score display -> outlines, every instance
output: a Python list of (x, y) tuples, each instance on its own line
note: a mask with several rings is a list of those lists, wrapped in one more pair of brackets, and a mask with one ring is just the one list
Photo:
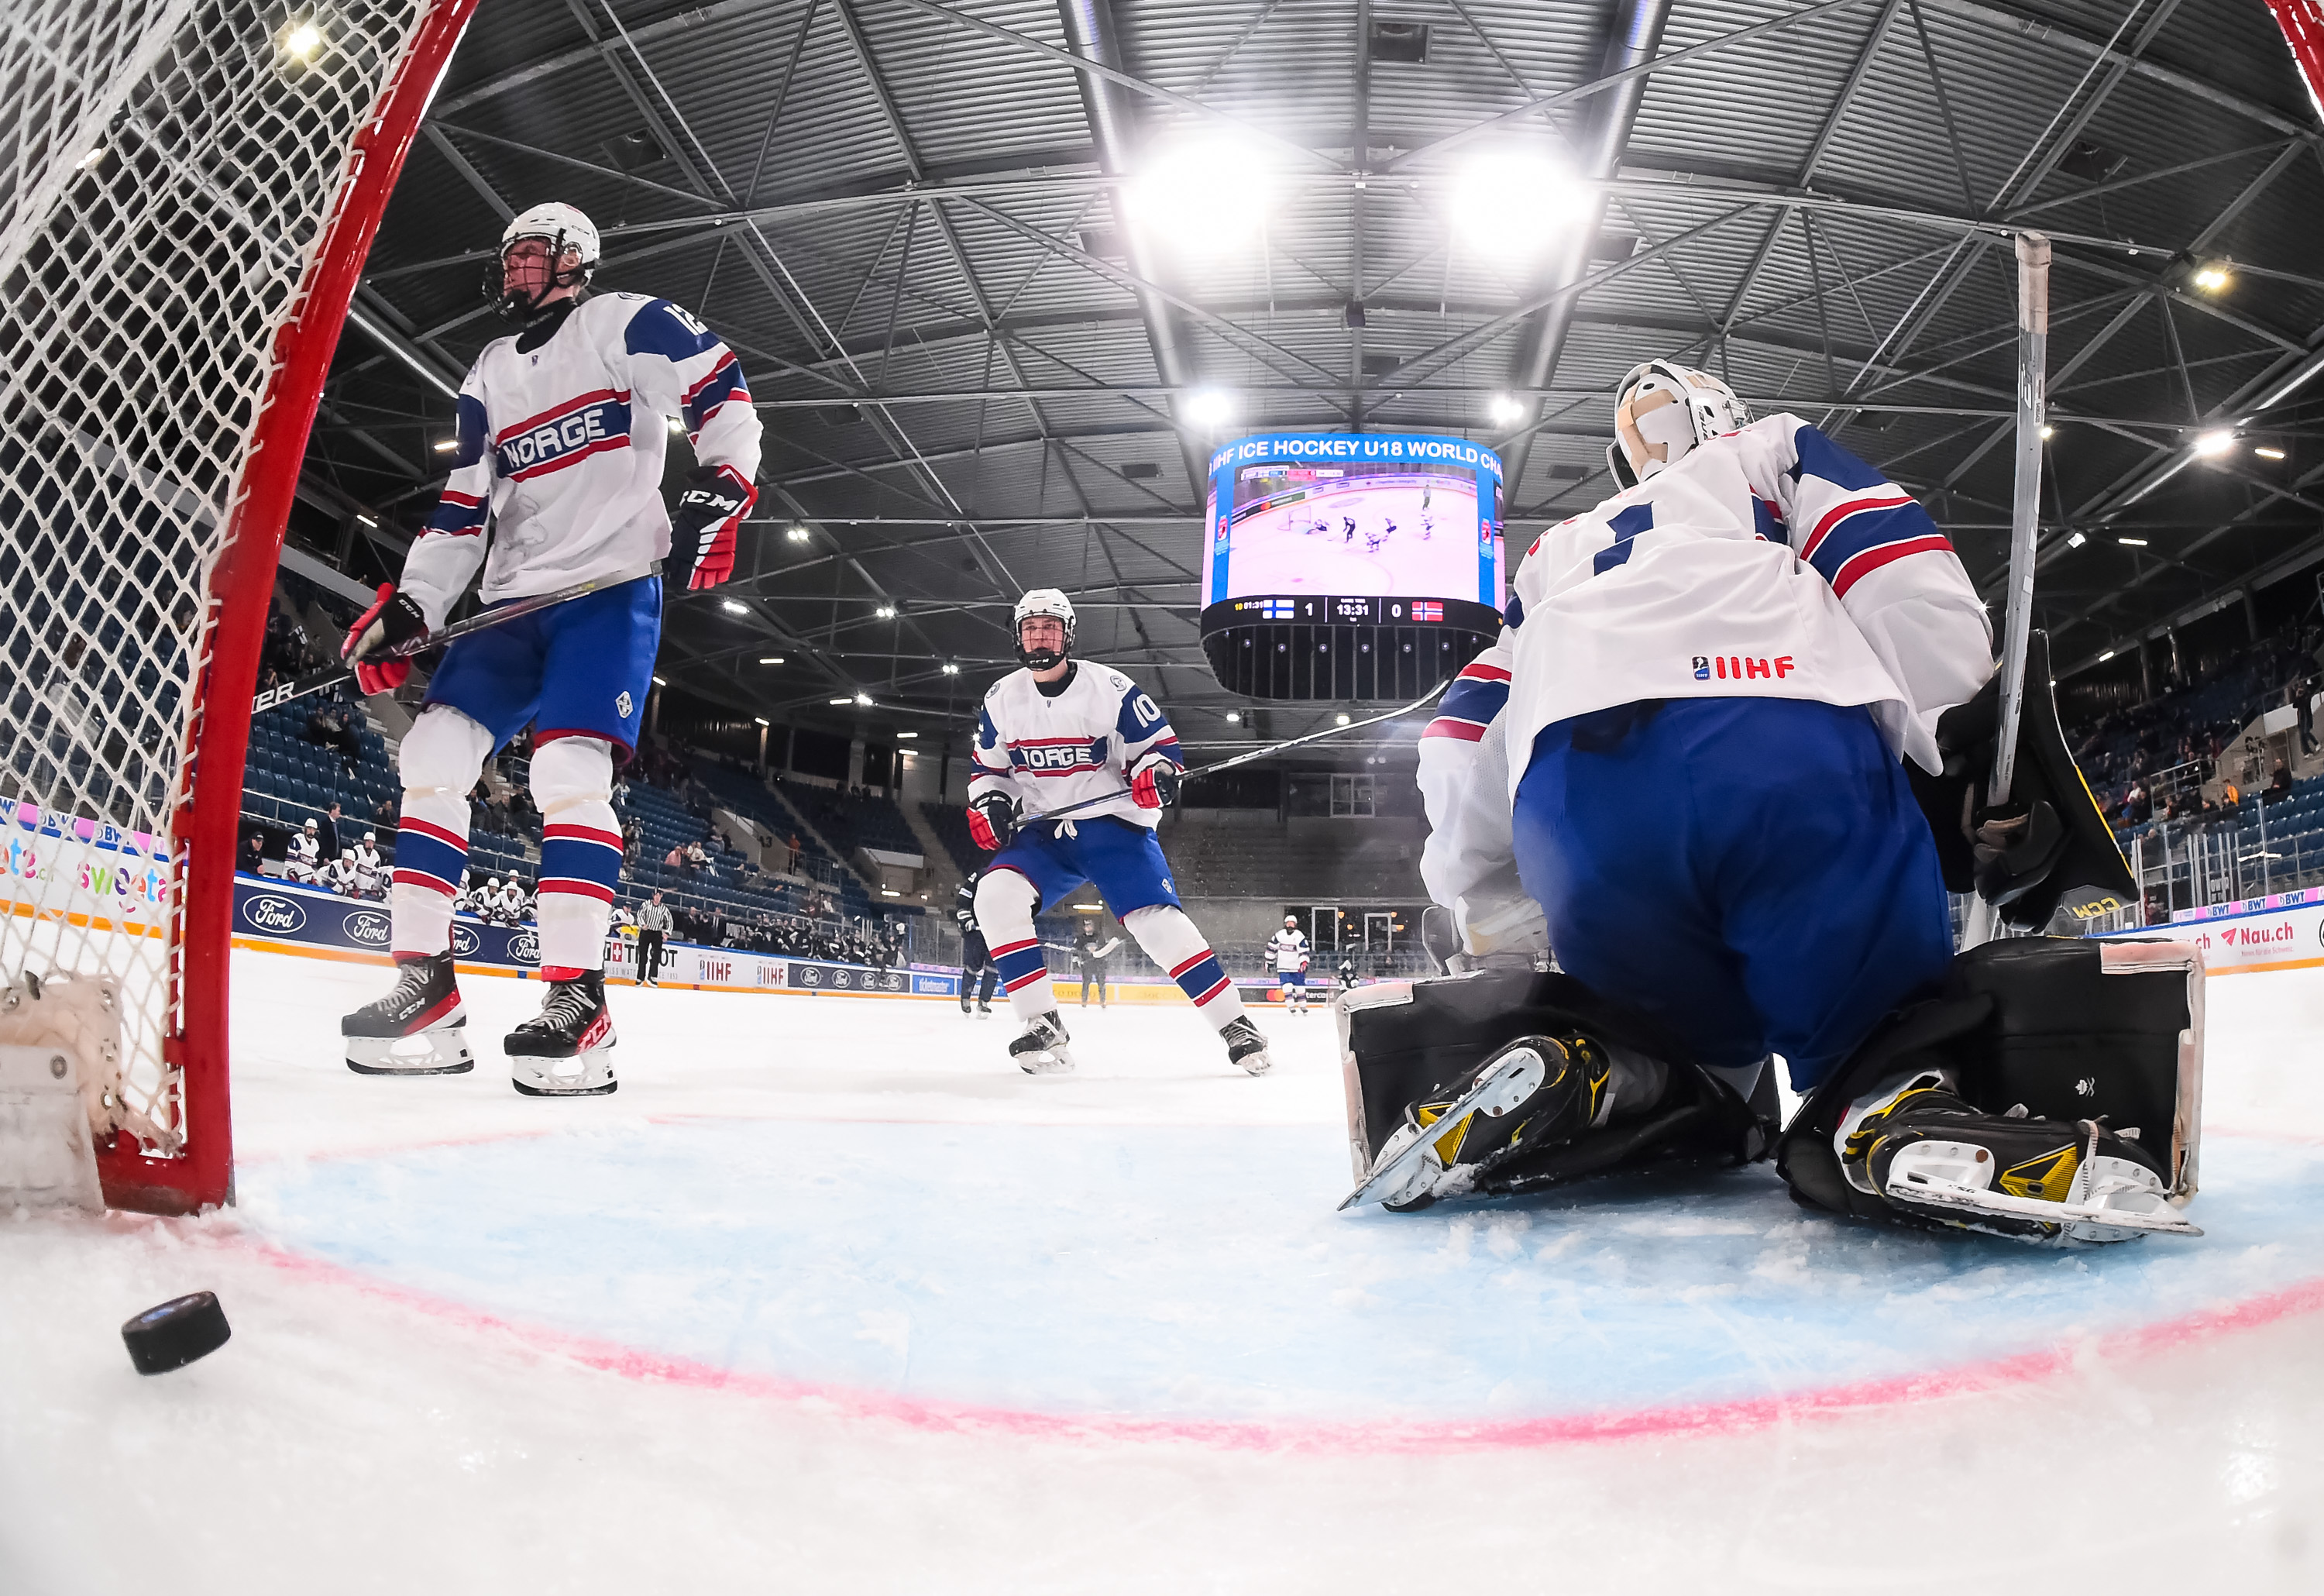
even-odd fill
[(1499, 632), (1505, 578), (1500, 463), (1493, 450), (1464, 439), (1425, 434), (1280, 433), (1243, 438), (1215, 450), (1210, 461), (1201, 625), (1204, 652), (1222, 687), (1251, 697), (1275, 699), (1402, 700), (1416, 697), (1472, 659)]

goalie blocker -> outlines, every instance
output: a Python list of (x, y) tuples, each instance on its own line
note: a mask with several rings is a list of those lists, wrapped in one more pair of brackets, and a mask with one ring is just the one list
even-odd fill
[(1987, 787), (1998, 746), (2000, 674), (1997, 672), (1976, 697), (1943, 713), (1935, 733), (1944, 761), (1942, 773), (1932, 776), (1908, 758), (1904, 766), (1934, 837), (1946, 888), (1956, 894), (1977, 890), (2015, 931), (2042, 931), (2061, 909), (2085, 922), (2136, 901), (2132, 872), (2064, 741), (2054, 702), (2047, 634), (2038, 629), (2029, 634), (2010, 802), (1997, 807), (1987, 805)]

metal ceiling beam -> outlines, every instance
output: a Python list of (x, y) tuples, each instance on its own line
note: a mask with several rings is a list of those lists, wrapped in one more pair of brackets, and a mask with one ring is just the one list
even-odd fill
[[(1618, 0), (1601, 50), (1599, 78), (1621, 78), (1619, 84), (1587, 105), (1572, 141), (1581, 147), (1582, 177), (1602, 180), (1618, 171), (1648, 83), (1646, 73), (1633, 69), (1652, 62), (1660, 46), (1673, 0)], [(1510, 378), (1519, 388), (1536, 389), (1551, 386), (1581, 295), (1570, 291), (1587, 275), (1602, 223), (1607, 198), (1602, 191), (1595, 195), (1563, 240), (1545, 282), (1554, 294), (1533, 317)], [(1528, 429), (1504, 451), (1504, 479), (1513, 500), (1526, 475), (1535, 434)]]

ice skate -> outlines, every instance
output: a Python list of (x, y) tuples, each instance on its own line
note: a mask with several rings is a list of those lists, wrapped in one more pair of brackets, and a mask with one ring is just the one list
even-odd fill
[(1028, 1022), (1022, 1035), (1009, 1046), (1011, 1056), (1027, 1074), (1038, 1075), (1069, 1073), (1075, 1066), (1068, 1047), (1070, 1038), (1056, 1010), (1052, 1010)]
[(1341, 1205), (1342, 1209), (1377, 1201), (1397, 1212), (1414, 1211), (1471, 1189), (1480, 1175), (1526, 1150), (1567, 1140), (1606, 1121), (1613, 1108), (1610, 1066), (1603, 1049), (1587, 1038), (1532, 1036), (1517, 1038), (1488, 1058), (1464, 1079), (1451, 1083), (1406, 1107), (1405, 1121), (1384, 1143), (1369, 1176)]
[(2141, 1144), (2139, 1127), (2116, 1131), (2096, 1120), (2066, 1121), (2032, 1118), (2022, 1105), (2000, 1115), (1979, 1111), (1960, 1097), (1946, 1074), (1932, 1069), (1855, 1105), (1842, 1121), (1833, 1143), (1850, 1184), (1900, 1208), (1941, 1223), (2031, 1241), (2109, 1242), (2134, 1240), (2149, 1232), (2201, 1235), (2171, 1206), (2158, 1160)]
[(342, 1021), (347, 1066), (355, 1073), (381, 1075), (420, 1075), (466, 1073), (473, 1069), (473, 1056), (466, 1042), (464, 1010), (456, 984), (452, 955), (448, 953), (399, 960), (397, 983), (386, 997), (345, 1016)]
[(529, 1095), (608, 1094), (618, 1089), (611, 1056), (616, 1038), (605, 1000), (602, 972), (590, 971), (575, 979), (552, 982), (540, 1014), (519, 1026), (503, 1039), (516, 1092)]
[(988, 1003), (981, 1001), (977, 1004), (976, 1010), (977, 1016), (982, 1019), (988, 1019), (991, 1017), (993, 1011)]
[(1219, 1033), (1227, 1046), (1230, 1064), (1254, 1076), (1267, 1073), (1272, 1063), (1264, 1036), (1248, 1016), (1240, 1016), (1229, 1022)]

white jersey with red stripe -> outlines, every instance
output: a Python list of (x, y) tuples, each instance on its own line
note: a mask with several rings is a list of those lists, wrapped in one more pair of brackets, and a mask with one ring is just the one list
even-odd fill
[(1305, 934), (1296, 929), (1286, 929), (1274, 934), (1266, 945), (1265, 955), (1274, 970), (1279, 973), (1304, 972), (1309, 965), (1308, 942)]
[(1050, 695), (1027, 669), (1010, 672), (987, 691), (978, 719), (968, 799), (973, 803), (995, 792), (1013, 797), (1029, 818), (1093, 799), (1110, 799), (1077, 811), (1073, 819), (1112, 815), (1152, 828), (1158, 824), (1160, 810), (1138, 807), (1129, 791), (1130, 772), (1151, 759), (1182, 770), (1178, 739), (1156, 702), (1123, 673), (1101, 664), (1077, 660), (1061, 690)]
[(1991, 623), (1957, 555), (1924, 509), (1881, 474), (1800, 418), (1779, 413), (1697, 446), (1670, 467), (1543, 533), (1527, 552), (1513, 583), (1500, 638), (1455, 678), (1422, 739), (1419, 777), (1433, 826), (1422, 868), (1436, 902), (1514, 894), (1509, 804), (1541, 728), (1597, 710), (1651, 698), (1769, 697), (1867, 706), (1894, 750), (1933, 772), (1941, 763), (1932, 734), (1937, 715), (1974, 695), (1993, 670)]
[(761, 428), (735, 355), (681, 306), (636, 294), (607, 292), (583, 299), (540, 347), (520, 352), (516, 335), (488, 344), (461, 387), (454, 466), (434, 515), (407, 557), (401, 585), (436, 627), (484, 563), (481, 597), (486, 604), (549, 592), (668, 556), (671, 525), (660, 492), (671, 420), (683, 424), (698, 461), (751, 484), (761, 460)]

